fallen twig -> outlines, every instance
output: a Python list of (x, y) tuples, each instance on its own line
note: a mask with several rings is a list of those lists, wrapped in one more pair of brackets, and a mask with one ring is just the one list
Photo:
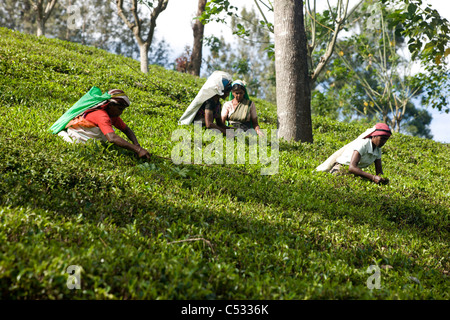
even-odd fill
[(108, 247), (104, 240), (100, 237), (99, 238), (103, 244), (106, 248)]
[(209, 240), (202, 238), (193, 238), (189, 239), (181, 240), (169, 242), (167, 243), (170, 244), (185, 242), (202, 241), (208, 245), (211, 249), (214, 255), (215, 255), (215, 252), (213, 246)]

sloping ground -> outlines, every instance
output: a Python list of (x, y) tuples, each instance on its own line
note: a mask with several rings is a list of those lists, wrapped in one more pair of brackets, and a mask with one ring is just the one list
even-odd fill
[[(171, 141), (172, 132), (179, 128), (177, 121), (205, 80), (155, 67), (151, 67), (148, 78), (128, 67), (139, 68), (136, 61), (77, 44), (25, 35), (0, 28), (0, 298), (5, 299), (367, 299), (449, 299), (449, 248), (450, 146), (432, 141), (395, 134), (383, 149), (384, 174), (392, 180), (389, 186), (379, 186), (358, 178), (317, 173), (312, 170), (337, 149), (366, 129), (360, 125), (339, 123), (325, 118), (313, 118), (315, 144), (280, 142), (279, 172), (274, 175), (261, 175), (262, 164), (220, 165), (174, 165), (169, 158), (176, 143)], [(102, 89), (121, 88), (129, 95), (132, 104), (121, 117), (135, 132), (141, 144), (156, 155), (148, 164), (136, 159), (132, 153), (113, 146), (105, 147), (99, 144), (71, 145), (48, 132), (48, 128), (94, 84)], [(276, 108), (269, 103), (255, 99), (262, 129), (276, 128)], [(81, 266), (81, 289), (69, 290), (67, 268), (72, 265)], [(368, 290), (367, 279), (374, 274), (365, 272), (373, 264), (380, 268), (380, 289)], [(203, 142), (203, 149), (208, 148), (210, 142)], [(193, 134), (194, 128), (184, 127)]]

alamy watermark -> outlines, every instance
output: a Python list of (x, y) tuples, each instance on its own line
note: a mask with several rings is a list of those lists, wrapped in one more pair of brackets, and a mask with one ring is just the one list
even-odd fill
[(370, 273), (368, 274), (374, 273), (367, 279), (366, 284), (368, 289), (380, 289), (381, 287), (381, 277), (380, 268), (376, 265), (370, 265), (366, 271), (366, 273)]
[(65, 272), (69, 274), (66, 285), (67, 285), (67, 288), (71, 290), (76, 289), (81, 289), (81, 273), (82, 267), (77, 265), (70, 265)]
[[(218, 129), (208, 129), (203, 133), (201, 122), (194, 122), (194, 142), (192, 139), (190, 131), (186, 129), (178, 129), (172, 132), (171, 142), (178, 142), (173, 148), (171, 154), (172, 161), (176, 164), (187, 164), (192, 163), (192, 145), (193, 151), (194, 164), (223, 164), (225, 154), (225, 164), (243, 164), (246, 162), (247, 146), (246, 142), (248, 139), (248, 160), (250, 164), (257, 164), (258, 162), (265, 167), (261, 168), (261, 175), (273, 175), (278, 173), (279, 163), (279, 151), (278, 130), (271, 130), (270, 143), (270, 157), (267, 151), (269, 144), (267, 130), (261, 129), (262, 135), (257, 135), (255, 130), (251, 129), (245, 132), (240, 129), (226, 129), (225, 149), (223, 135)], [(202, 148), (203, 142), (209, 143), (204, 150)], [(224, 149), (227, 151), (224, 155)]]
[(80, 29), (82, 26), (83, 21), (81, 13), (81, 9), (79, 5), (71, 5), (67, 6), (67, 12), (68, 16), (67, 21), (67, 27), (69, 30), (73, 30)]
[(375, 2), (368, 6), (367, 11), (373, 13), (367, 18), (366, 23), (366, 28), (370, 30), (380, 30), (382, 27), (382, 20), (380, 19), (381, 11), (381, 4), (376, 2)]

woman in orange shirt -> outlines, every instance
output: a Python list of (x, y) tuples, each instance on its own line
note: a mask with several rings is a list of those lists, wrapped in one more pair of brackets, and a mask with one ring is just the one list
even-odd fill
[[(65, 133), (62, 134), (66, 141), (85, 143), (88, 139), (94, 139), (115, 144), (120, 147), (133, 151), (140, 158), (150, 159), (150, 153), (145, 149), (141, 147), (134, 133), (124, 122), (120, 117), (124, 110), (130, 105), (130, 101), (123, 91), (119, 89), (113, 89), (107, 92), (111, 95), (111, 98), (100, 103), (94, 106), (72, 120), (66, 125), (67, 137)], [(113, 126), (122, 131), (127, 136), (131, 143), (117, 135), (114, 131)]]

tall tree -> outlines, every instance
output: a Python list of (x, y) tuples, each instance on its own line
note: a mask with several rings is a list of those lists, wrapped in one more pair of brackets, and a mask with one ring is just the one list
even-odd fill
[(423, 0), (381, 0), (382, 3), (395, 9), (390, 16), (392, 25), (399, 25), (398, 34), (401, 34), (408, 39), (408, 48), (412, 55), (413, 61), (420, 61), (422, 66), (426, 72), (420, 74), (420, 84), (427, 93), (424, 99), (424, 103), (440, 110), (445, 110), (446, 113), (450, 112), (448, 97), (449, 90), (443, 91), (443, 88), (447, 88), (450, 81), (450, 73), (447, 68), (448, 64), (447, 58), (450, 54), (450, 24), (448, 20), (444, 18), (429, 4), (424, 7)]
[[(276, 69), (277, 95), (277, 108), (281, 108), (278, 115), (282, 117), (278, 119), (280, 131), (280, 137), (290, 140), (312, 142), (311, 107), (311, 89), (318, 76), (323, 70), (333, 52), (337, 36), (347, 22), (349, 16), (359, 4), (349, 11), (349, 0), (337, 0), (337, 7), (330, 17), (334, 26), (330, 27), (332, 36), (325, 40), (328, 45), (322, 43), (321, 47), (327, 47), (315, 66), (313, 60), (312, 53), (317, 47), (314, 36), (311, 36), (312, 42), (309, 46), (306, 39), (303, 11), (304, 1), (286, 0), (273, 1), (253, 0), (257, 7), (261, 9), (260, 4), (265, 6), (268, 10), (274, 12), (274, 21), (279, 21), (279, 26), (286, 29), (275, 36), (275, 48), (282, 47), (284, 51), (294, 47), (289, 53), (275, 50), (275, 59), (287, 59)], [(211, 0), (207, 5), (202, 19), (207, 22), (211, 20), (225, 21), (221, 18), (217, 18), (217, 14), (225, 12), (229, 15), (233, 15), (232, 11), (237, 9), (227, 0)], [(288, 70), (295, 71), (300, 78), (304, 87), (303, 92), (293, 89), (294, 85), (289, 77)], [(306, 0), (308, 8), (307, 12), (313, 26), (310, 30), (314, 33), (315, 20), (315, 6), (310, 6), (310, 0)], [(260, 9), (263, 19), (260, 23), (272, 32), (276, 32), (274, 27)], [(301, 63), (308, 63), (306, 68), (290, 61), (298, 61), (288, 56), (295, 52), (301, 56)], [(287, 111), (283, 105), (294, 102), (300, 105), (291, 106), (290, 112), (295, 112), (291, 116), (286, 116)], [(292, 35), (292, 39), (288, 41), (288, 37), (282, 32), (300, 32), (296, 35)], [(305, 48), (296, 47), (298, 43), (297, 37), (300, 41)], [(286, 6), (299, 11), (282, 10)], [(283, 88), (283, 94), (278, 94), (278, 88)], [(278, 82), (283, 78), (283, 83), (289, 90)], [(284, 96), (289, 93), (294, 95), (291, 97)], [(306, 75), (307, 83), (302, 82)], [(277, 43), (277, 41), (285, 41), (285, 43)], [(278, 75), (279, 69), (283, 76)], [(276, 11), (274, 6), (281, 9)], [(301, 122), (296, 123), (293, 118)], [(299, 98), (300, 93), (304, 98)], [(298, 72), (304, 72), (300, 76)], [(283, 63), (287, 64), (282, 67)]]
[(275, 47), (276, 86), (277, 94), (277, 113), (279, 125), (279, 137), (283, 138), (288, 141), (313, 142), (312, 130), (311, 111), (310, 107), (311, 95), (307, 60), (305, 58), (307, 55), (307, 40), (304, 26), (303, 15), (303, 1), (289, 0), (278, 0), (274, 2), (274, 25)]
[(211, 47), (211, 53), (205, 58), (205, 73), (209, 74), (215, 70), (222, 70), (226, 71), (232, 75), (234, 79), (239, 79), (244, 80), (247, 84), (247, 90), (250, 95), (258, 97), (274, 103), (276, 102), (275, 77), (275, 68), (273, 59), (271, 57), (273, 50), (268, 51), (268, 47), (272, 48), (273, 41), (272, 34), (260, 24), (260, 17), (254, 9), (247, 10), (244, 6), (239, 13), (239, 18), (232, 17), (230, 25), (232, 30), (236, 31), (245, 29), (245, 34), (239, 35), (236, 42), (231, 44), (226, 42), (223, 37), (210, 37), (206, 38), (206, 44)]
[[(202, 59), (202, 52), (204, 32), (204, 26), (202, 22), (198, 19), (196, 19), (192, 26), (194, 39), (192, 52), (189, 63), (187, 67), (187, 72), (193, 75), (200, 76), (200, 71)], [(206, 4), (207, 0), (198, 0), (198, 6), (197, 17), (201, 16), (205, 9)]]
[[(140, 50), (140, 55), (141, 71), (148, 74), (148, 54), (149, 48), (152, 42), (157, 19), (160, 13), (166, 9), (168, 4), (168, 0), (143, 1), (133, 0), (129, 13), (134, 18), (132, 23), (124, 11), (123, 0), (116, 0), (116, 3), (119, 16), (132, 32), (136, 40)], [(142, 36), (143, 30), (143, 20), (139, 18), (138, 2), (146, 5), (150, 11), (148, 31), (145, 38)]]
[(55, 6), (57, 2), (57, 0), (47, 0), (49, 1), (41, 0), (31, 0), (32, 5), (34, 10), (36, 14), (37, 28), (37, 33), (36, 31), (37, 36), (45, 36), (45, 24), (50, 16), (52, 11)]
[(317, 80), (321, 90), (316, 90), (313, 95), (312, 109), (314, 113), (331, 115), (335, 118), (343, 118), (349, 121), (385, 121), (394, 131), (430, 138), (430, 130), (427, 126), (431, 123), (431, 115), (424, 109), (418, 108), (413, 104), (421, 92), (421, 86), (417, 85), (416, 76), (411, 74), (412, 65), (410, 59), (406, 59), (406, 39), (395, 31), (400, 27), (390, 23), (390, 10), (383, 6), (377, 1), (367, 0), (355, 13), (356, 20), (349, 31), (349, 36), (338, 40), (336, 44), (337, 51), (332, 58), (328, 70)]
[[(364, 6), (360, 13), (360, 21), (367, 20), (367, 11), (371, 11), (371, 15), (378, 12), (376, 20), (369, 16), (370, 23), (361, 28), (361, 33), (357, 33), (345, 42), (345, 49), (343, 46), (340, 56), (344, 63), (360, 83), (371, 102), (375, 111), (381, 114), (383, 121), (390, 124), (395, 131), (399, 133), (401, 122), (405, 115), (408, 103), (420, 93), (421, 87), (414, 85), (414, 79), (411, 75), (411, 62), (401, 57), (398, 52), (405, 40), (400, 37), (395, 38), (395, 27), (389, 28), (386, 19), (388, 11), (379, 4), (368, 1), (369, 6)], [(354, 56), (355, 51), (357, 53), (356, 64), (351, 63), (345, 56)], [(365, 75), (371, 75), (375, 79), (372, 84), (365, 79)], [(351, 52), (346, 51), (351, 46)]]

